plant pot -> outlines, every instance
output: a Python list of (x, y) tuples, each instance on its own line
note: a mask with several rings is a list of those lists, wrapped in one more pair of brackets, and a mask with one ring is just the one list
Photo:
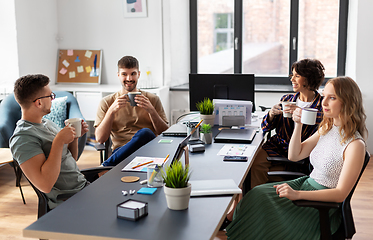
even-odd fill
[(200, 118), (204, 120), (203, 121), (201, 124), (210, 124), (210, 126), (214, 126), (215, 114), (210, 115), (206, 115), (200, 114)]
[(168, 208), (172, 210), (183, 210), (188, 209), (191, 190), (191, 185), (189, 182), (187, 188), (171, 188), (164, 186), (164, 191), (166, 198)]
[(200, 133), (200, 140), (204, 142), (206, 144), (211, 144), (212, 142), (212, 133)]

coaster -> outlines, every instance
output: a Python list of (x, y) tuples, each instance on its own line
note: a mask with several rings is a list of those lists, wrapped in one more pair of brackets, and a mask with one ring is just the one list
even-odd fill
[(122, 177), (121, 180), (123, 182), (128, 182), (126, 183), (134, 182), (138, 181), (140, 178), (136, 176), (124, 176), (126, 177)]

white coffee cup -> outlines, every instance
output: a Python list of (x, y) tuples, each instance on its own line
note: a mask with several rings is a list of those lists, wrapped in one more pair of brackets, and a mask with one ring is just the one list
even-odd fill
[(303, 108), (302, 111), (301, 119), (301, 123), (309, 125), (315, 125), (316, 123), (317, 114), (318, 110), (313, 108)]
[(65, 120), (65, 124), (70, 125), (75, 128), (75, 130), (76, 136), (74, 137), (80, 137), (81, 135), (81, 125), (82, 127), (81, 120), (83, 119), (79, 118), (73, 118)]
[[(285, 106), (287, 105), (296, 105), (296, 102), (283, 101), (282, 104), (282, 109), (285, 110), (286, 108), (290, 108)], [(283, 110), (283, 117), (286, 118), (290, 118), (292, 117), (292, 113), (285, 113)]]
[(140, 95), (141, 95), (141, 92), (128, 92), (128, 95), (127, 93), (130, 103), (131, 106), (137, 106), (137, 103), (135, 101), (135, 96)]

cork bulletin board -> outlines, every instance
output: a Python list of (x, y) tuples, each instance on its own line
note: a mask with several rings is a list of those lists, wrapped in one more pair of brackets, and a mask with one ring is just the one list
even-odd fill
[(63, 49), (59, 49), (58, 54), (57, 83), (82, 83), (101, 84), (101, 66), (102, 50), (87, 50)]

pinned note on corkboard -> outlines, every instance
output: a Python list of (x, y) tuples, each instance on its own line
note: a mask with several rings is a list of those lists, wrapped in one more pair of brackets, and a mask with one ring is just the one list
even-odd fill
[(64, 49), (59, 49), (58, 52), (58, 60), (57, 79), (57, 83), (84, 83), (101, 84), (101, 70), (102, 50), (86, 50)]

